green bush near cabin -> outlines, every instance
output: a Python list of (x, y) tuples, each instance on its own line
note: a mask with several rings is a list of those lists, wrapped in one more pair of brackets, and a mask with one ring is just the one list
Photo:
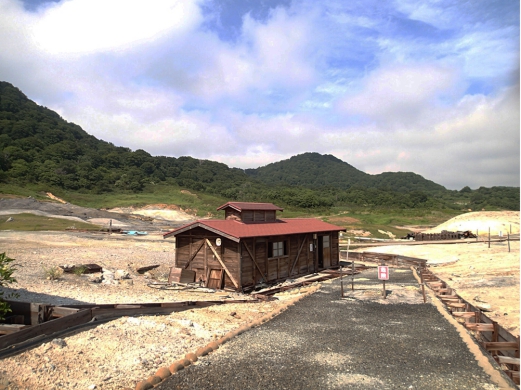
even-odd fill
[(7, 313), (11, 312), (9, 304), (4, 299), (16, 296), (16, 294), (11, 294), (6, 297), (2, 288), (17, 281), (13, 276), (14, 271), (16, 270), (16, 266), (12, 264), (15, 260), (7, 256), (5, 252), (0, 254), (0, 320), (4, 320)]

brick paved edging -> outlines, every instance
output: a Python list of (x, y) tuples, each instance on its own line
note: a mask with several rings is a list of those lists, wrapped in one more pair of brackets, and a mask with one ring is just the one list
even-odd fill
[[(219, 348), (223, 344), (227, 342), (236, 336), (241, 334), (254, 327), (259, 326), (277, 316), (303, 298), (318, 291), (322, 285), (318, 284), (309, 287), (301, 288), (300, 292), (306, 291), (297, 297), (282, 304), (280, 307), (258, 319), (245, 324), (236, 329), (230, 331), (216, 341), (212, 341), (205, 346), (199, 348), (194, 352), (187, 353), (184, 358), (176, 361), (168, 367), (162, 367), (158, 369), (156, 373), (145, 380), (138, 382), (135, 387), (135, 390), (144, 390), (151, 389), (156, 385), (160, 383), (165, 379), (178, 372), (191, 364), (196, 362), (200, 356), (205, 356)], [(123, 390), (132, 390), (130, 387)]]

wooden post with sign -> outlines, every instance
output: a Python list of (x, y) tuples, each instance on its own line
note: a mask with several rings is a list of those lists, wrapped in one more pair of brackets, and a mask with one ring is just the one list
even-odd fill
[(351, 265), (352, 271), (352, 284), (351, 282), (352, 286), (352, 291), (354, 291), (354, 284), (355, 272), (354, 259), (352, 262), (352, 267)]
[(383, 281), (383, 292), (382, 294), (384, 299), (386, 299), (386, 292), (385, 285), (385, 281), (389, 279), (389, 267), (384, 265), (380, 265), (382, 266), (378, 266), (378, 278)]
[[(344, 296), (343, 283), (343, 268), (339, 260), (340, 265), (340, 269), (339, 267), (340, 272), (340, 276), (341, 290), (341, 298), (345, 297)], [(347, 253), (346, 256), (347, 258)]]

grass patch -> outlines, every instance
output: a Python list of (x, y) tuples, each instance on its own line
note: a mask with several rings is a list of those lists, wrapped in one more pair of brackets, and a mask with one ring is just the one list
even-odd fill
[[(5, 215), (0, 215), (0, 230), (29, 231), (63, 231), (73, 227), (76, 229), (97, 231), (101, 228), (95, 225), (63, 219), (53, 218), (26, 213), (21, 214)], [(10, 218), (14, 219), (9, 222), (5, 222)]]
[(73, 272), (76, 276), (80, 276), (84, 274), (87, 269), (87, 267), (83, 265), (81, 265), (74, 268)]
[(191, 190), (187, 190), (177, 186), (160, 184), (158, 185), (149, 185), (142, 193), (114, 193), (96, 194), (60, 191), (52, 193), (70, 203), (85, 207), (101, 209), (110, 209), (116, 207), (141, 207), (152, 204), (161, 204), (176, 205), (186, 212), (195, 214), (200, 217), (206, 217), (210, 215), (220, 215), (215, 209), (226, 202), (223, 198), (201, 193)]
[(60, 267), (56, 266), (53, 266), (49, 267), (43, 267), (44, 274), (47, 280), (56, 280), (60, 279), (63, 275), (64, 272)]
[[(392, 233), (398, 238), (405, 236), (410, 230), (405, 226), (436, 226), (462, 213), (461, 211), (451, 210), (398, 209), (394, 210), (390, 209), (383, 210), (355, 209), (350, 211), (344, 210), (336, 210), (337, 214), (321, 218), (327, 222), (344, 227), (348, 230), (363, 230), (371, 233), (371, 237), (378, 238), (389, 238), (389, 235), (378, 232), (380, 230)], [(347, 232), (346, 237), (353, 237), (357, 235)]]

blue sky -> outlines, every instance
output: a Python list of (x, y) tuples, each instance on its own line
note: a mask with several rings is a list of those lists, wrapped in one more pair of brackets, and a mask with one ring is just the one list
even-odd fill
[(145, 150), (153, 155), (184, 156), (221, 161), (233, 167), (253, 168), (309, 151), (331, 154), (370, 174), (388, 171), (412, 171), (452, 189), (498, 185), (519, 186), (520, 172), (519, 33), (519, 2), (509, 0), (487, 1), (399, 0), (395, 1), (293, 0), (157, 0), (150, 2), (126, 0), (0, 0), (0, 79), (18, 86), (29, 98), (60, 113), (65, 120), (79, 124), (88, 133), (119, 146)]

